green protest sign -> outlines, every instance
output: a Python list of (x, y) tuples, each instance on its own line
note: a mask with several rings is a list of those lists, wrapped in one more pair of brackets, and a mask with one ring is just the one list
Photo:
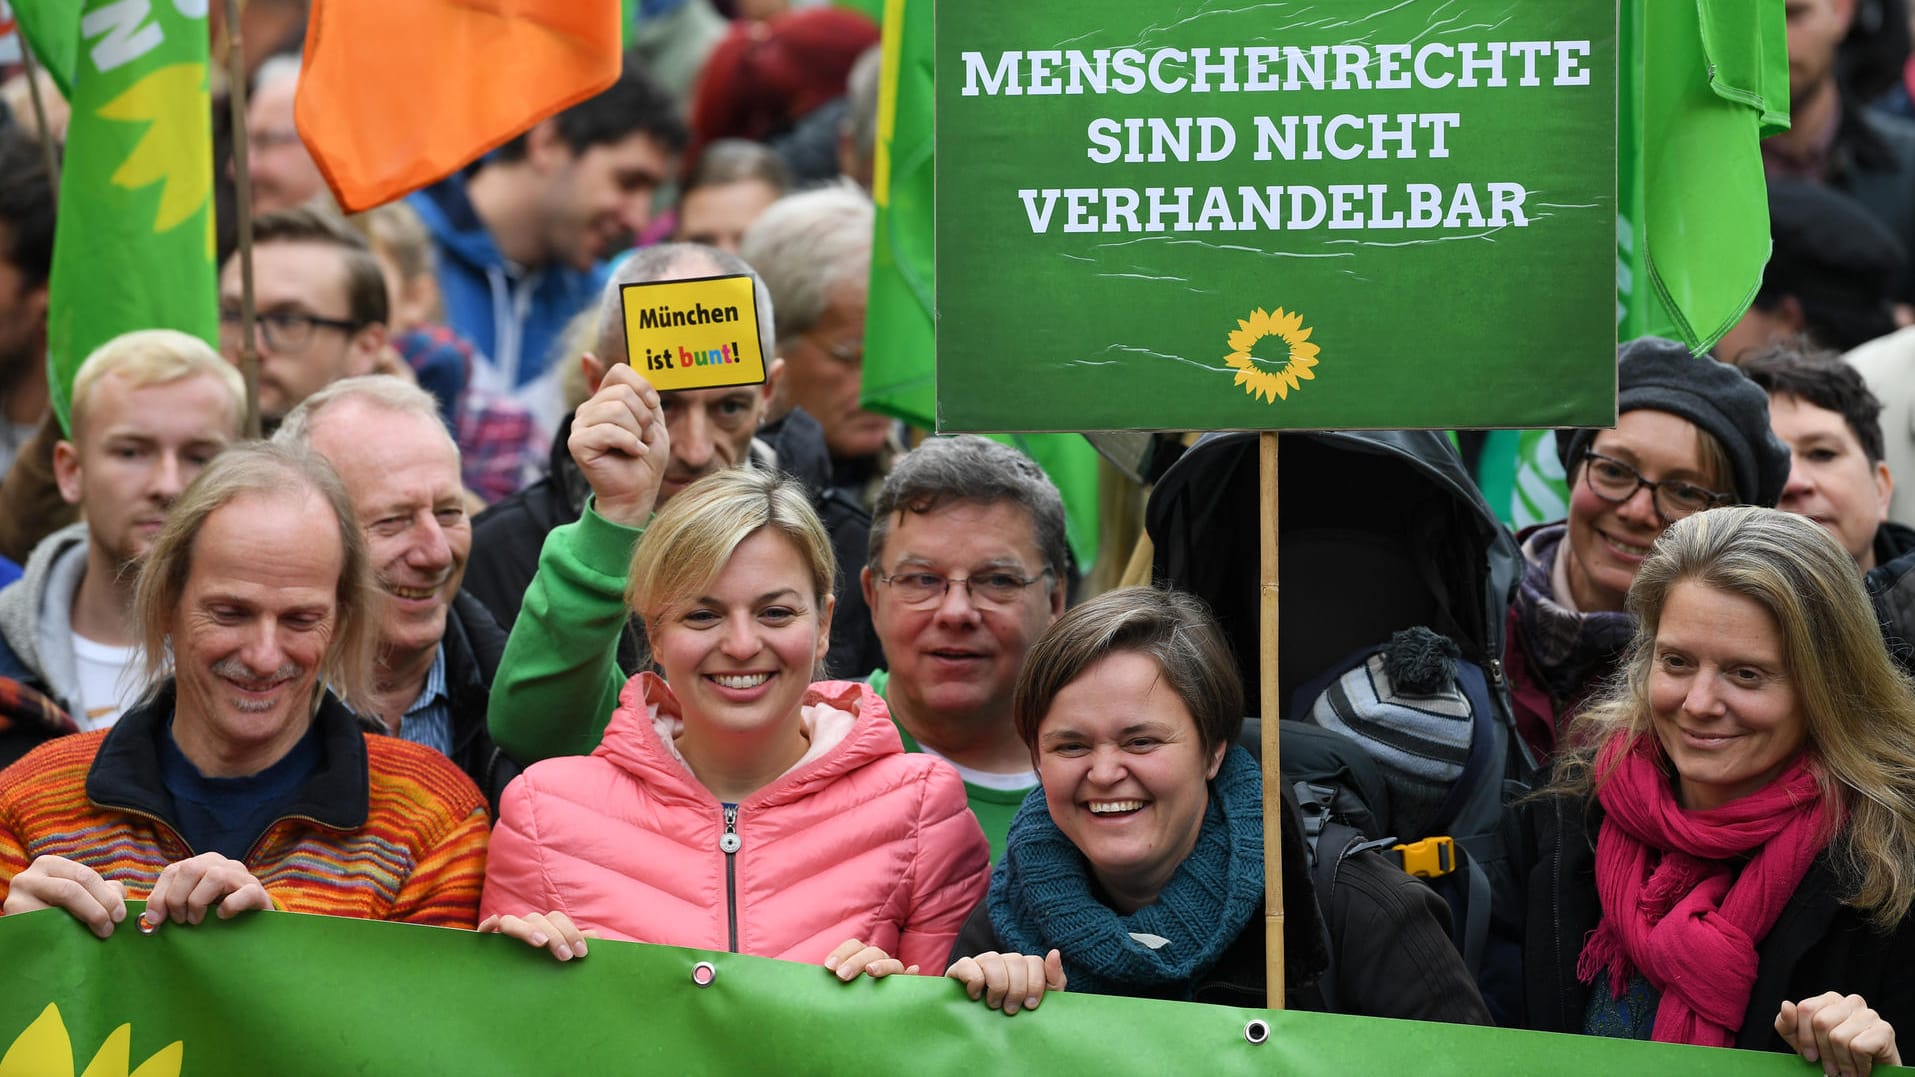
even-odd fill
[(1329, 6), (1279, 2), (1174, 12), (1157, 3), (1063, 0), (1035, 7), (947, 3), (937, 8), (938, 425), (941, 430), (1262, 429), (1608, 425), (1614, 418), (1617, 40), (1615, 0), (1378, 0)]
[(132, 929), (135, 902), (125, 924), (104, 942), (60, 910), (0, 918), (0, 947), (9, 977), (0, 999), (0, 1076), (214, 1077), (226, 1074), (727, 1074), (966, 1073), (1007, 1061), (1021, 1071), (1063, 1075), (1201, 1071), (1218, 1074), (1390, 1073), (1443, 1074), (1669, 1074), (1684, 1077), (1792, 1077), (1806, 1071), (1792, 1056), (1295, 1012), (1275, 1012), (1064, 993), (1046, 997), (1039, 1010), (1008, 1019), (968, 1000), (954, 980), (910, 976), (841, 984), (819, 966), (664, 947), (594, 941), (588, 958), (562, 964), (511, 939), (456, 930), (282, 913), (260, 913), (188, 927), (168, 925), (149, 938)]

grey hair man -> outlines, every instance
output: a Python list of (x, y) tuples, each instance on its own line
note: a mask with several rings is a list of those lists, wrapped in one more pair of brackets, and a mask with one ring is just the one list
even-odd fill
[(270, 57), (261, 64), (255, 74), (247, 108), (248, 161), (253, 191), (254, 213), (262, 214), (292, 208), (323, 197), (327, 205), (331, 204), (325, 181), (299, 134), (294, 120), (294, 107), (302, 61), (300, 55), (289, 53)]
[(872, 188), (876, 147), (882, 59), (882, 45), (873, 45), (860, 56), (847, 75), (847, 108), (839, 133), (838, 153), (841, 173), (867, 191)]
[(931, 439), (900, 458), (879, 492), (861, 584), (887, 664), (870, 682), (885, 698), (908, 749), (930, 752), (951, 763), (965, 780), (972, 809), (998, 854), (1013, 815), (1037, 780), (1028, 749), (1014, 728), (1011, 697), (1025, 658), (1037, 638), (1063, 612), (1070, 571), (1063, 502), (1056, 487), (1033, 461), (1009, 446), (973, 435)]
[(328, 461), (341, 477), (369, 551), (378, 595), (374, 608), (378, 643), (367, 702), (359, 712), (373, 730), (429, 746), (447, 756), (494, 798), (509, 778), (485, 730), (485, 712), (506, 635), (479, 601), (460, 592), (473, 537), (462, 488), (459, 451), (441, 420), (435, 399), (419, 386), (387, 374), (343, 379), (311, 395), (289, 413), (274, 438), (279, 443), (310, 449)]

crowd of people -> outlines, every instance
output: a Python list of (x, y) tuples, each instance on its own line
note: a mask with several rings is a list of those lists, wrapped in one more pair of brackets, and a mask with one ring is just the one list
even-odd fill
[[(1906, 243), (1915, 233), (1915, 122), (1863, 59), (1900, 0), (1789, 0), (1793, 132), (1767, 145), (1776, 254), (1750, 312), (1709, 356), (1656, 337), (1619, 346), (1617, 424), (1556, 434), (1567, 514), (1517, 534), (1461, 530), (1465, 568), (1492, 583), (1490, 623), (1469, 634), (1425, 609), (1343, 664), (1287, 673), (1282, 726), (1320, 726), (1357, 761), (1330, 790), (1263, 765), (1240, 629), (1214, 611), (1243, 600), (1151, 583), (1098, 588), (1072, 553), (1059, 487), (1024, 453), (983, 436), (929, 436), (860, 406), (879, 63), (876, 26), (842, 9), (671, 0), (642, 4), (623, 72), (611, 88), (536, 125), (441, 183), (350, 219), (336, 210), (293, 122), (301, 24), (279, 0), (248, 8), (290, 48), (254, 64), (247, 115), (261, 440), (245, 440), (240, 253), (221, 244), (218, 345), (157, 326), (111, 339), (80, 364), (65, 425), (48, 413), (47, 288), (58, 217), (42, 144), (60, 130), (17, 107), (0, 127), (0, 676), (0, 889), (6, 915), (56, 907), (110, 937), (139, 900), (144, 930), (273, 909), (493, 931), (571, 962), (601, 938), (729, 951), (820, 965), (838, 979), (942, 974), (1007, 1016), (1066, 990), (1257, 1007), (1267, 1000), (1266, 819), (1282, 827), (1284, 1003), (1297, 1008), (1798, 1053), (1833, 1075), (1900, 1063), (1896, 1031), (1915, 1023), (1915, 585), (1915, 328)], [(764, 383), (659, 392), (629, 361), (621, 288), (721, 276), (751, 278)], [(1376, 782), (1431, 814), (1493, 785), (1500, 848), (1456, 841), (1435, 868), (1395, 832), (1326, 837), (1381, 800)], [(1427, 878), (1492, 860), (1504, 879), (1488, 924)], [(1485, 774), (1467, 726), (1482, 715), (1508, 734), (1507, 759)], [(1286, 520), (1342, 512), (1293, 494)], [(1467, 438), (1433, 450), (1466, 475)], [(1424, 534), (1387, 504), (1374, 526)]]

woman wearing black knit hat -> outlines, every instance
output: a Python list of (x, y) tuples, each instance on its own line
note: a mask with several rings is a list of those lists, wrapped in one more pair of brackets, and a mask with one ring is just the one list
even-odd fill
[(1677, 342), (1650, 337), (1624, 343), (1618, 351), (1618, 423), (1614, 429), (1561, 431), (1556, 441), (1571, 495), (1567, 520), (1528, 529), (1520, 535), (1527, 566), (1511, 615), (1505, 662), (1518, 729), (1544, 762), (1556, 753), (1558, 733), (1598, 685), (1615, 671), (1635, 627), (1623, 601), (1650, 544), (1674, 521), (1708, 509), (1736, 503), (1774, 507), (1788, 478), (1790, 452), (1770, 431), (1766, 393), (1734, 367), (1692, 354)]

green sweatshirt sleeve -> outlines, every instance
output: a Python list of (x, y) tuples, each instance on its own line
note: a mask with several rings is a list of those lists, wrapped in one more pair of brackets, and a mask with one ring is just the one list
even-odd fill
[(598, 745), (627, 677), (617, 664), (617, 646), (628, 614), (623, 595), (633, 550), (643, 531), (604, 520), (589, 500), (580, 521), (555, 528), (547, 537), (492, 685), (487, 715), (489, 734), (506, 755), (523, 766), (554, 756), (588, 754)]

